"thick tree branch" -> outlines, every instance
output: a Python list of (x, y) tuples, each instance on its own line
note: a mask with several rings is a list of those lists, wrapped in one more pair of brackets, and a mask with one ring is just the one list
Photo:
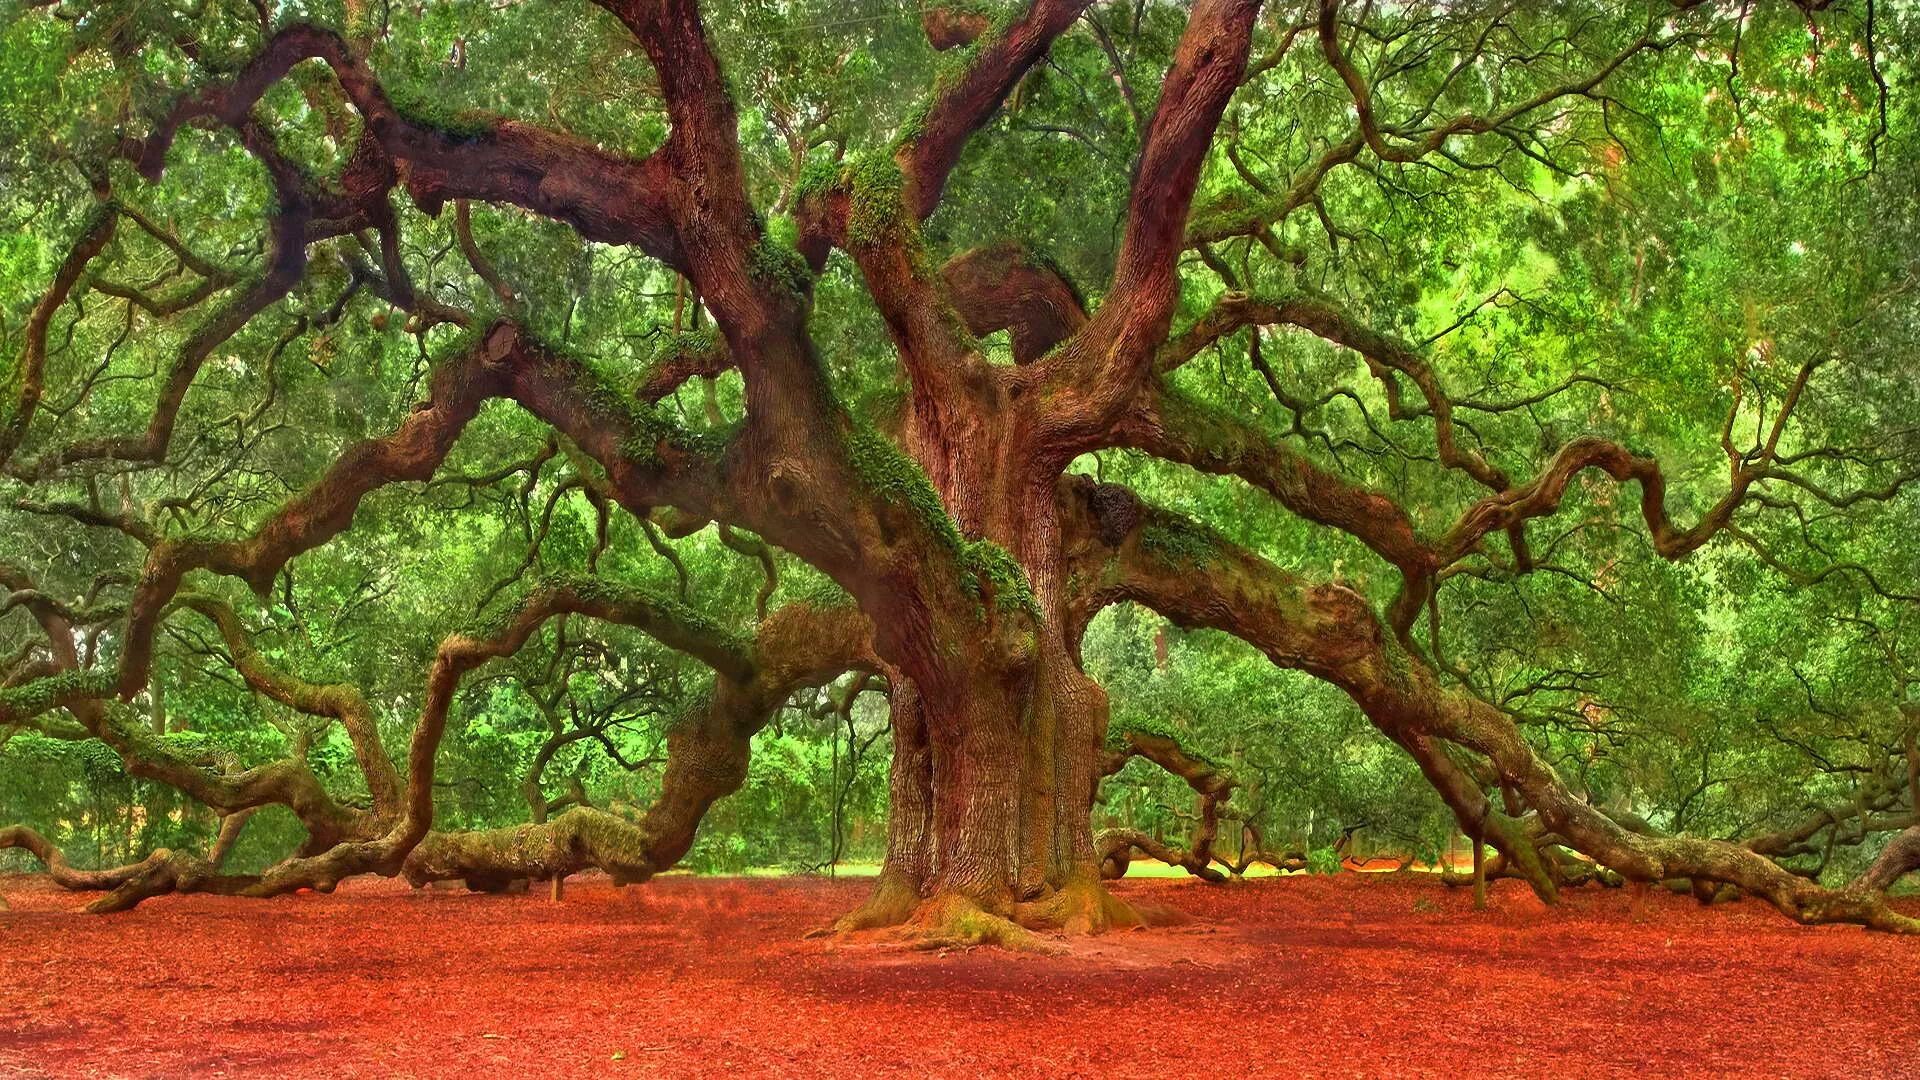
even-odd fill
[(1044, 56), (1054, 39), (1070, 27), (1092, 0), (1034, 0), (1022, 15), (999, 28), (984, 25), (968, 42), (974, 52), (962, 72), (937, 83), (927, 109), (900, 142), (897, 158), (904, 181), (904, 204), (917, 221), (932, 213), (969, 137), (989, 121), (1023, 76)]
[(131, 149), (142, 173), (157, 179), (179, 127), (205, 117), (239, 129), (267, 90), (301, 62), (317, 59), (326, 63), (367, 125), (377, 152), (359, 156), (346, 181), (349, 191), (381, 191), (398, 182), (424, 211), (435, 214), (449, 199), (468, 199), (517, 205), (570, 224), (585, 237), (609, 243), (631, 243), (677, 268), (686, 262), (665, 196), (674, 172), (668, 159), (658, 152), (638, 161), (607, 153), (585, 142), (509, 120), (478, 121), (469, 130), (451, 131), (411, 119), (395, 106), (382, 84), (342, 37), (312, 25), (293, 25), (275, 34), (229, 86), (212, 86), (177, 103), (146, 141)]
[(1190, 16), (1147, 131), (1132, 190), (1113, 283), (1104, 303), (1046, 374), (1049, 384), (1057, 389), (1053, 440), (1068, 446), (1103, 432), (1137, 392), (1166, 336), (1179, 293), (1178, 258), (1186, 243), (1186, 218), (1219, 121), (1245, 70), (1258, 0), (1199, 0)]
[(1066, 496), (1077, 507), (1073, 531), (1084, 608), (1132, 599), (1187, 625), (1222, 629), (1254, 645), (1280, 666), (1307, 672), (1343, 688), (1382, 731), (1403, 745), (1425, 738), (1447, 739), (1486, 757), (1503, 783), (1511, 786), (1539, 816), (1544, 831), (1631, 879), (1651, 882), (1679, 878), (1736, 885), (1803, 923), (1851, 922), (1889, 931), (1920, 933), (1920, 921), (1897, 913), (1876, 892), (1826, 890), (1736, 843), (1685, 837), (1656, 837), (1634, 833), (1570, 792), (1503, 711), (1463, 691), (1445, 687), (1424, 661), (1402, 648), (1358, 595), (1337, 586), (1309, 584), (1260, 558), (1171, 515), (1084, 483), (1068, 486)]

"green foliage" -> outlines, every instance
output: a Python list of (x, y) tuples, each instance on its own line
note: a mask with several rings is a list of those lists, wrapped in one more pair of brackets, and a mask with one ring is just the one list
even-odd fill
[[(813, 275), (804, 257), (794, 246), (792, 236), (778, 236), (771, 229), (762, 238), (753, 253), (753, 272), (763, 279), (774, 282), (793, 293), (805, 293), (811, 286)], [(792, 232), (789, 224), (786, 231)]]
[(69, 671), (33, 680), (17, 686), (0, 688), (0, 717), (11, 723), (33, 719), (67, 702), (87, 697), (102, 697), (113, 687), (112, 673), (95, 671)]
[(796, 601), (820, 610), (831, 610), (849, 607), (855, 603), (854, 599), (845, 589), (832, 579), (810, 568), (796, 568), (796, 573), (790, 574), (783, 584), (786, 594)]
[(1203, 566), (1214, 558), (1218, 549), (1219, 539), (1207, 531), (1190, 523), (1174, 521), (1153, 522), (1141, 531), (1141, 546), (1157, 557), (1177, 567), (1196, 568)]
[(965, 543), (923, 469), (886, 437), (873, 430), (864, 428), (855, 430), (848, 438), (849, 462), (859, 482), (885, 502), (906, 508), (921, 519), (931, 533), (957, 555), (963, 552)]
[(655, 339), (649, 358), (650, 366), (658, 367), (684, 357), (702, 355), (722, 346), (721, 337), (715, 328), (709, 326), (696, 330), (685, 330), (678, 332), (662, 331)]
[(968, 591), (984, 599), (990, 594), (998, 608), (1005, 611), (1027, 611), (1038, 614), (1037, 605), (1024, 569), (1007, 551), (991, 541), (968, 541), (964, 546), (961, 562), (964, 569), (963, 583)]
[(859, 155), (844, 166), (840, 180), (846, 187), (849, 199), (849, 210), (846, 233), (849, 244), (857, 246), (881, 244), (911, 239), (915, 231), (914, 221), (903, 204), (903, 178), (897, 163), (891, 154), (873, 152)]

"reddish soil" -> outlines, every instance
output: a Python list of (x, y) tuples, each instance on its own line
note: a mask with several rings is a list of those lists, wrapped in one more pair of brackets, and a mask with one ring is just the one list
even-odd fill
[(1599, 1075), (1920, 1076), (1920, 943), (1846, 928), (1798, 928), (1756, 902), (1701, 909), (1688, 898), (1654, 896), (1637, 912), (1622, 891), (1576, 891), (1562, 911), (1543, 912), (1515, 882), (1496, 885), (1493, 912), (1472, 913), (1468, 895), (1429, 880), (1351, 874), (1209, 887), (1186, 881), (1123, 882), (1122, 895), (1176, 904), (1198, 917), (1195, 925), (1080, 941), (1063, 957), (983, 950), (931, 954), (800, 939), (862, 896), (863, 882), (670, 878), (626, 890), (577, 881), (559, 905), (543, 895), (481, 896), (362, 880), (335, 893), (259, 901), (207, 897), (163, 898), (124, 916), (92, 917), (76, 911), (87, 897), (54, 891), (41, 878), (0, 878), (14, 910), (0, 914), (0, 1076), (794, 1076), (1476, 1076)]

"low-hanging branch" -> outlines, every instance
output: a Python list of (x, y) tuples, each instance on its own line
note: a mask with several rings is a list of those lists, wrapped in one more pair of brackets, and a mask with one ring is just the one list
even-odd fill
[[(1310, 584), (1196, 525), (1088, 483), (1074, 483), (1063, 494), (1078, 504), (1085, 558), (1108, 568), (1087, 576), (1105, 583), (1084, 602), (1092, 610), (1124, 599), (1143, 604), (1184, 625), (1223, 629), (1253, 644), (1278, 665), (1315, 674), (1342, 688), (1382, 732), (1404, 745), (1442, 739), (1483, 755), (1499, 777), (1525, 799), (1545, 833), (1633, 880), (1656, 881), (1677, 878), (1728, 884), (1763, 898), (1802, 923), (1852, 922), (1887, 930), (1920, 933), (1920, 921), (1895, 911), (1873, 890), (1829, 890), (1736, 843), (1687, 837), (1657, 837), (1633, 833), (1570, 792), (1504, 712), (1462, 690), (1446, 687), (1422, 659), (1404, 650), (1358, 595), (1337, 585)], [(1429, 772), (1445, 796), (1453, 786)], [(1483, 826), (1469, 818), (1468, 832), (1477, 835)], [(1531, 848), (1531, 837), (1506, 854)], [(1476, 783), (1471, 796), (1484, 802)]]

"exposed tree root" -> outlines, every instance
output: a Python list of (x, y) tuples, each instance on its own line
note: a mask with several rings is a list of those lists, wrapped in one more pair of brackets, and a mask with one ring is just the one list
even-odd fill
[(1184, 913), (1170, 906), (1122, 901), (1096, 880), (1080, 879), (1071, 882), (1043, 899), (1017, 905), (1015, 918), (1023, 925), (1038, 929), (1058, 930), (1070, 934), (1098, 934), (1111, 931), (1157, 926), (1182, 925), (1192, 920)]
[(1060, 951), (1059, 937), (1087, 935), (1156, 926), (1181, 925), (1191, 921), (1185, 913), (1163, 905), (1129, 903), (1113, 895), (1092, 876), (1076, 879), (1036, 900), (1016, 903), (1003, 913), (988, 910), (976, 900), (959, 892), (946, 892), (924, 899), (907, 875), (884, 873), (874, 891), (862, 905), (841, 918), (829, 929), (814, 932), (810, 937), (879, 931), (878, 940), (902, 942), (921, 949), (993, 945), (1020, 951)]
[(889, 867), (884, 868), (871, 894), (860, 906), (840, 918), (829, 928), (815, 932), (812, 936), (830, 933), (846, 933), (902, 925), (912, 917), (922, 901), (917, 886), (908, 875)]
[(1046, 940), (1010, 918), (987, 911), (970, 898), (958, 893), (945, 893), (922, 902), (904, 923), (887, 931), (888, 938), (925, 950), (994, 946), (1020, 952), (1052, 953), (1061, 951), (1062, 946)]

